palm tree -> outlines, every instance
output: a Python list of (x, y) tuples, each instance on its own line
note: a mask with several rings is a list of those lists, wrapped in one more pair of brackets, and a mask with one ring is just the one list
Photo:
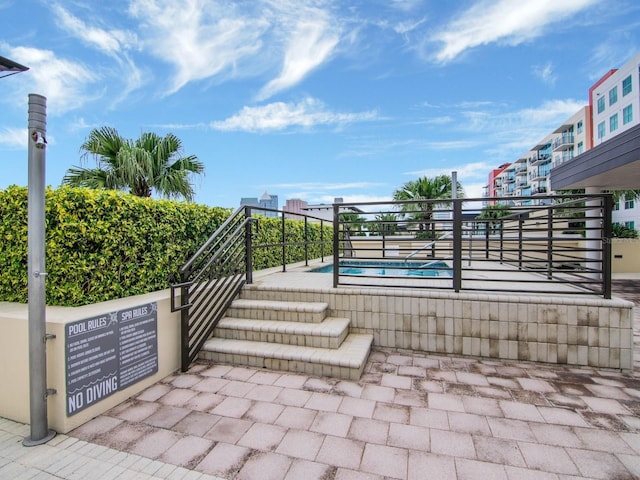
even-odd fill
[[(431, 200), (440, 200), (451, 199), (452, 195), (453, 183), (451, 177), (447, 175), (441, 175), (433, 178), (425, 177), (421, 177), (416, 180), (407, 182), (399, 189), (394, 192), (393, 197), (394, 201), (413, 201), (428, 200), (425, 202), (411, 203), (402, 205), (402, 209), (405, 214), (419, 220), (419, 228), (421, 232), (426, 231), (429, 223), (433, 215), (434, 204), (440, 203)], [(457, 182), (457, 198), (463, 198), (463, 189), (461, 184)]]
[(511, 211), (509, 205), (499, 204), (489, 205), (482, 208), (480, 214), (476, 218), (480, 220), (489, 220), (486, 224), (487, 231), (492, 234), (499, 230), (501, 223), (499, 219), (503, 217), (511, 215)]
[(371, 230), (376, 233), (383, 236), (395, 235), (398, 229), (398, 215), (395, 213), (382, 213), (375, 216), (375, 223), (372, 224)]
[(182, 146), (180, 139), (171, 133), (163, 137), (146, 131), (135, 141), (122, 138), (114, 127), (103, 127), (91, 131), (88, 137), (81, 147), (84, 159), (89, 155), (95, 157), (97, 168), (74, 167), (69, 169), (63, 179), (62, 184), (100, 189), (129, 190), (131, 194), (149, 198), (154, 191), (161, 196), (168, 198), (183, 198), (188, 201), (193, 200), (194, 192), (188, 176), (192, 173), (201, 174), (204, 170), (204, 166), (195, 155), (181, 156)]
[(348, 212), (344, 212), (339, 214), (339, 219), (343, 226), (346, 231), (350, 234), (361, 235), (361, 231), (365, 221), (365, 219), (356, 213)]

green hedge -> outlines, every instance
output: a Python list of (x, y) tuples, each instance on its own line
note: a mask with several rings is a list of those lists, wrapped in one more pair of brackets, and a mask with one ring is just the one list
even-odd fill
[[(178, 279), (178, 269), (200, 246), (230, 214), (230, 210), (174, 201), (142, 198), (119, 192), (64, 187), (46, 190), (46, 265), (47, 275), (46, 302), (50, 305), (76, 306), (144, 293), (165, 288)], [(0, 293), (0, 300), (25, 303), (27, 299), (27, 188), (13, 186), (0, 191)]]
[[(137, 197), (122, 192), (66, 187), (46, 190), (46, 301), (48, 305), (77, 306), (161, 290), (179, 281), (179, 269), (230, 214), (231, 210), (188, 203)], [(0, 191), (0, 301), (27, 303), (27, 188), (12, 186)], [(282, 242), (281, 219), (259, 217), (259, 235), (254, 241), (256, 245), (278, 244)], [(281, 265), (282, 251), (280, 245), (254, 249), (254, 270)], [(304, 221), (285, 220), (286, 241), (291, 244), (303, 242), (305, 233)], [(304, 245), (289, 245), (287, 249), (287, 263), (304, 261)], [(307, 226), (308, 241), (320, 240), (320, 224), (310, 222)], [(324, 225), (325, 256), (331, 255), (332, 225)], [(309, 258), (321, 257), (321, 245), (309, 246)]]
[[(258, 235), (254, 241), (253, 260), (254, 270), (257, 270), (282, 265), (282, 219), (258, 216)], [(285, 239), (287, 243), (285, 258), (287, 264), (305, 261), (305, 248), (303, 242), (305, 238), (305, 220), (295, 220), (285, 219)], [(331, 256), (333, 247), (332, 241), (333, 227), (331, 223), (324, 221), (324, 232), (322, 236), (320, 223), (309, 221), (306, 227), (306, 236), (307, 242), (315, 242), (308, 246), (308, 259), (320, 258), (322, 252), (321, 239), (325, 242), (324, 249), (324, 257)]]

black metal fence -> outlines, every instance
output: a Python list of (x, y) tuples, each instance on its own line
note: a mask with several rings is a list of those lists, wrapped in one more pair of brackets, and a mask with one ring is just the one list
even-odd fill
[(454, 291), (488, 291), (587, 294), (595, 294), (611, 298), (611, 224), (612, 198), (608, 194), (597, 195), (566, 195), (480, 199), (421, 200), (389, 203), (344, 203), (334, 205), (334, 286), (344, 285), (450, 289)]

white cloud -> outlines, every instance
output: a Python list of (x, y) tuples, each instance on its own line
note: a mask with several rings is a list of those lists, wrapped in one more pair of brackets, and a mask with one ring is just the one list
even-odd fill
[(452, 171), (456, 171), (458, 180), (464, 185), (466, 190), (466, 185), (463, 181), (464, 178), (483, 178), (487, 176), (489, 171), (495, 168), (495, 165), (491, 162), (484, 161), (486, 162), (470, 162), (465, 164), (455, 165), (449, 165), (436, 168), (429, 168), (406, 172), (403, 174), (414, 177), (435, 177), (441, 175), (451, 175)]
[(57, 25), (68, 33), (97, 49), (115, 60), (120, 68), (116, 76), (120, 81), (124, 80), (125, 88), (117, 89), (118, 93), (115, 97), (115, 104), (127, 97), (129, 93), (143, 85), (142, 74), (128, 54), (128, 50), (136, 46), (138, 42), (137, 37), (134, 33), (119, 29), (108, 30), (90, 25), (75, 16), (58, 4), (53, 4), (52, 9), (58, 20)]
[(26, 47), (9, 48), (10, 56), (20, 63), (30, 67), (29, 71), (21, 74), (21, 81), (17, 88), (16, 102), (22, 102), (29, 92), (35, 92), (47, 98), (47, 112), (51, 115), (59, 115), (78, 108), (88, 101), (101, 94), (89, 89), (100, 77), (81, 64), (70, 60), (59, 58), (52, 51)]
[(542, 35), (549, 25), (565, 21), (569, 17), (597, 2), (597, 0), (518, 0), (481, 0), (464, 12), (456, 14), (456, 18), (430, 39), (442, 45), (435, 55), (435, 60), (440, 63), (450, 62), (467, 50), (472, 48), (497, 42), (507, 45), (517, 45)]
[(13, 149), (26, 149), (28, 146), (28, 133), (27, 128), (14, 128), (4, 127), (0, 129), (0, 145)]
[(318, 125), (341, 125), (350, 123), (377, 120), (377, 113), (372, 111), (359, 113), (338, 113), (327, 110), (322, 102), (312, 98), (307, 98), (298, 103), (290, 103), (278, 102), (256, 107), (245, 107), (237, 114), (225, 120), (212, 122), (210, 126), (215, 130), (228, 131), (239, 131), (258, 132), (283, 130), (292, 126), (301, 127), (312, 127)]
[(156, 57), (175, 66), (176, 72), (168, 89), (168, 94), (174, 93), (190, 82), (213, 77), (224, 73), (233, 76), (237, 74), (238, 63), (252, 59), (260, 52), (263, 46), (262, 36), (270, 26), (257, 6), (252, 14), (243, 14), (235, 2), (198, 0), (188, 0), (178, 3), (171, 0), (132, 0), (129, 13), (140, 21), (141, 44)]
[(361, 182), (331, 183), (327, 184), (323, 183), (305, 182), (301, 182), (297, 183), (285, 183), (272, 185), (273, 188), (298, 188), (302, 190), (327, 191), (350, 189), (356, 189), (376, 187), (381, 185), (380, 183), (368, 182)]
[(544, 82), (550, 85), (554, 85), (557, 79), (557, 75), (553, 72), (553, 66), (551, 62), (547, 62), (546, 64), (542, 65), (536, 65), (532, 67), (533, 74)]
[(324, 18), (323, 12), (317, 11), (312, 18), (306, 18), (298, 22), (291, 32), (283, 62), (282, 70), (278, 76), (265, 85), (258, 95), (258, 99), (263, 100), (272, 96), (279, 91), (289, 88), (298, 83), (308, 74), (326, 61), (330, 57), (339, 41), (339, 31), (331, 26), (330, 19)]
[(59, 4), (55, 4), (51, 7), (58, 20), (58, 26), (87, 43), (96, 47), (105, 53), (115, 57), (125, 49), (137, 43), (137, 39), (135, 34), (124, 30), (108, 30), (88, 25), (83, 21), (73, 15)]
[(434, 118), (427, 119), (425, 123), (429, 124), (440, 125), (449, 124), (453, 122), (453, 117), (447, 115), (447, 116), (434, 117)]

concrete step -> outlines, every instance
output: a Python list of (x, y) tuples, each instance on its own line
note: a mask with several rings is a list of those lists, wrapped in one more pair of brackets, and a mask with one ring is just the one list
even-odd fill
[(341, 345), (348, 333), (350, 320), (346, 318), (339, 318), (329, 317), (318, 323), (311, 323), (291, 322), (276, 320), (258, 320), (242, 318), (224, 317), (218, 324), (214, 332), (215, 337), (240, 340), (277, 343), (282, 344), (335, 349)]
[(213, 337), (207, 341), (199, 354), (199, 358), (221, 363), (245, 365), (254, 367), (288, 371), (317, 376), (324, 376), (355, 380), (360, 380), (373, 340), (373, 336), (368, 334), (349, 334), (338, 348), (332, 349), (280, 344), (275, 343), (228, 339)]
[(267, 320), (312, 323), (320, 323), (325, 319), (328, 308), (328, 304), (323, 302), (294, 302), (267, 300), (238, 299), (233, 301), (232, 305), (227, 311), (226, 315), (230, 317), (239, 318), (245, 318), (259, 320)]

